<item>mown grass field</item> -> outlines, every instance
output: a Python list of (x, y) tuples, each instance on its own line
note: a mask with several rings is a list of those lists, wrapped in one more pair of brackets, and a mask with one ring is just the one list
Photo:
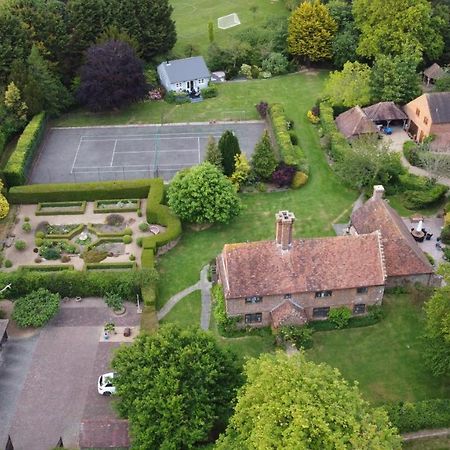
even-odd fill
[[(214, 41), (219, 45), (227, 45), (230, 39), (243, 30), (250, 28), (256, 28), (264, 26), (268, 18), (276, 18), (287, 19), (289, 13), (285, 7), (283, 0), (230, 0), (223, 2), (212, 2), (208, 0), (196, 0), (190, 2), (186, 0), (170, 0), (174, 9), (173, 18), (176, 24), (177, 36), (177, 42), (173, 50), (174, 54), (184, 54), (184, 50), (187, 45), (192, 45), (198, 50), (198, 54), (205, 55), (209, 45), (208, 22), (212, 20), (214, 27)], [(224, 30), (217, 28), (217, 18), (236, 12), (242, 25)]]
[(314, 347), (308, 351), (308, 357), (315, 362), (325, 362), (339, 369), (345, 378), (350, 381), (356, 380), (365, 397), (375, 404), (393, 401), (414, 401), (433, 398), (448, 398), (450, 394), (450, 384), (447, 378), (434, 378), (426, 366), (423, 358), (424, 344), (421, 338), (423, 331), (423, 303), (415, 303), (408, 294), (398, 295), (386, 294), (384, 300), (386, 318), (374, 326), (314, 333)]

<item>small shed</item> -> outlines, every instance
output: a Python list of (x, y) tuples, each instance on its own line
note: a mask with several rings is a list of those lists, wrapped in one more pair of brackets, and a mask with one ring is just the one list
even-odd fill
[(108, 418), (89, 419), (83, 420), (80, 425), (79, 444), (81, 450), (96, 449), (106, 449), (127, 450), (130, 446), (130, 441), (128, 431), (128, 420), (119, 419), (107, 417)]
[(161, 83), (167, 91), (184, 92), (191, 94), (199, 93), (200, 89), (207, 87), (211, 78), (211, 74), (202, 55), (193, 57), (169, 61), (166, 61), (157, 66), (157, 70)]
[(404, 127), (408, 119), (408, 117), (405, 112), (398, 107), (393, 101), (389, 101), (387, 102), (380, 102), (370, 106), (363, 108), (363, 110), (367, 117), (374, 122), (389, 126), (392, 122), (397, 123), (401, 123)]
[(0, 319), (0, 351), (1, 351), (3, 344), (7, 341), (8, 337), (7, 332), (7, 328), (9, 321), (10, 320), (4, 319)]
[(423, 75), (423, 80), (427, 85), (432, 84), (433, 84), (439, 79), (445, 76), (445, 72), (437, 63), (433, 63), (431, 66), (424, 70)]
[(370, 120), (359, 106), (356, 106), (348, 110), (336, 117), (335, 122), (340, 132), (348, 139), (356, 138), (362, 135), (372, 134), (376, 134), (378, 131), (374, 123)]

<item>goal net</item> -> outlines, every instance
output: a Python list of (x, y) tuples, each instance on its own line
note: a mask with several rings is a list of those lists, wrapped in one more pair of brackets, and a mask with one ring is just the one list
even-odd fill
[(228, 15), (224, 16), (218, 18), (218, 28), (221, 29), (227, 29), (241, 24), (238, 15), (234, 13)]

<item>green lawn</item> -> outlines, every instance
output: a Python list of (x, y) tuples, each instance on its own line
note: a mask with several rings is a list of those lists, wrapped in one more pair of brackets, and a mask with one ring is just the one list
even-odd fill
[(174, 105), (163, 101), (155, 102), (142, 102), (115, 113), (96, 114), (83, 111), (77, 111), (66, 114), (55, 120), (53, 126), (79, 126), (153, 123), (186, 122), (236, 119), (237, 120), (249, 120), (258, 118), (255, 106), (259, 101), (280, 102), (284, 104), (288, 114), (304, 113), (313, 106), (315, 100), (319, 95), (328, 72), (323, 71), (306, 74), (291, 74), (266, 80), (254, 80), (243, 82), (229, 82), (218, 85), (218, 97), (204, 100), (203, 102)]
[(314, 333), (314, 347), (308, 351), (309, 358), (317, 362), (325, 362), (339, 369), (345, 378), (350, 381), (357, 380), (362, 391), (366, 398), (376, 404), (391, 401), (413, 401), (432, 398), (450, 397), (450, 385), (448, 380), (433, 377), (423, 360), (424, 345), (420, 338), (423, 328), (423, 318), (422, 305), (413, 303), (408, 295), (386, 295), (384, 300), (387, 316), (379, 324), (369, 327)]
[(182, 299), (165, 317), (161, 322), (161, 324), (168, 323), (175, 323), (182, 327), (187, 327), (193, 325), (200, 326), (201, 300), (201, 291), (197, 290)]
[[(220, 46), (228, 44), (230, 39), (238, 33), (246, 29), (264, 26), (268, 18), (278, 17), (287, 19), (288, 13), (283, 0), (229, 0), (215, 3), (208, 0), (197, 0), (189, 2), (185, 0), (170, 0), (174, 8), (173, 17), (176, 23), (177, 37), (177, 42), (174, 48), (174, 53), (184, 55), (184, 50), (187, 45), (193, 45), (199, 54), (205, 55), (209, 45), (208, 30), (208, 22), (212, 20), (214, 27), (214, 40)], [(217, 18), (236, 12), (242, 25), (223, 30), (217, 28)], [(249, 9), (253, 6), (258, 7), (254, 13)]]

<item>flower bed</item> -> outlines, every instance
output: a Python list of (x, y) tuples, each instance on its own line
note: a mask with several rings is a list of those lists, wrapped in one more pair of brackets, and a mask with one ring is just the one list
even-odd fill
[(103, 231), (99, 228), (103, 226), (105, 226), (105, 224), (88, 224), (87, 227), (88, 231), (94, 234), (98, 237), (100, 238), (104, 238), (111, 237), (111, 238), (118, 237), (122, 237), (125, 235), (129, 234), (129, 232), (125, 226), (121, 227), (116, 227), (118, 231)]
[(94, 213), (103, 213), (126, 212), (130, 212), (137, 211), (140, 207), (140, 199), (123, 199), (121, 200), (99, 200), (95, 201), (94, 206)]
[(73, 215), (84, 214), (86, 207), (86, 201), (78, 201), (74, 202), (43, 202), (38, 204), (35, 214), (36, 216), (59, 215)]
[(45, 238), (58, 239), (71, 239), (78, 234), (81, 233), (84, 228), (85, 224), (74, 224), (70, 225), (48, 225), (45, 232)]

